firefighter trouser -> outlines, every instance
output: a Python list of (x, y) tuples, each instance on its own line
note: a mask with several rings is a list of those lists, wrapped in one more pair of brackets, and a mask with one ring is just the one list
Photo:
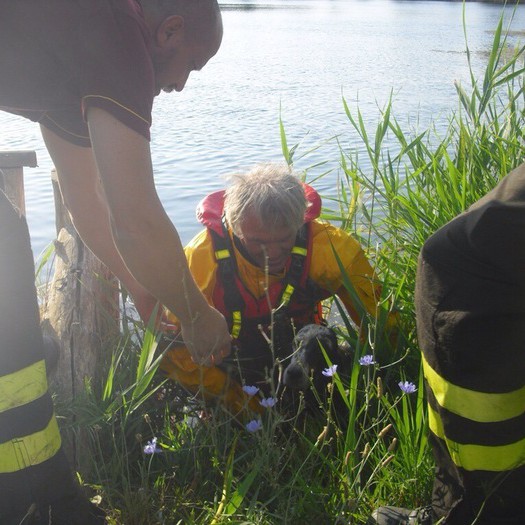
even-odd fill
[(440, 228), (427, 239), (421, 251), (416, 280), (415, 301), (418, 339), (422, 352), (429, 410), (428, 417), (430, 438), (437, 466), (432, 501), (433, 507), (442, 525), (525, 525), (525, 200), (525, 164), (502, 179), (495, 188), (466, 211)]
[(452, 383), (436, 373), (424, 359), (424, 366), (429, 406), (430, 441), (436, 462), (436, 471), (432, 502), (437, 515), (445, 518), (442, 523), (448, 525), (521, 525), (525, 523), (525, 431), (524, 426), (525, 388), (509, 392), (491, 393), (468, 390)]
[(34, 281), (34, 265), (26, 222), (13, 207), (3, 191), (3, 177), (0, 170), (0, 523), (4, 525), (18, 524), (21, 518), (32, 503), (44, 504), (75, 492), (73, 479), (62, 448), (59, 430), (48, 390), (36, 292)]

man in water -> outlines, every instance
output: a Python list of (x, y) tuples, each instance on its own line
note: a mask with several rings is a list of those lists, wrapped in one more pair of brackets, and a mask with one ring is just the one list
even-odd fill
[[(157, 302), (167, 306), (180, 319), (184, 338), (194, 360), (200, 364), (218, 363), (230, 350), (230, 339), (225, 318), (207, 302), (191, 276), (176, 229), (166, 215), (155, 190), (149, 142), (153, 99), (161, 91), (182, 91), (190, 73), (202, 69), (218, 50), (222, 39), (222, 19), (216, 0), (26, 0), (22, 1), (0, 0), (0, 109), (23, 116), (40, 124), (43, 138), (57, 170), (62, 195), (76, 227), (84, 242), (116, 275), (131, 294), (141, 318), (147, 322)], [(50, 504), (54, 522), (71, 524), (92, 523), (81, 505), (65, 522), (58, 517), (65, 499), (76, 495), (60, 444), (60, 436), (49, 398), (43, 362), (42, 338), (34, 310), (36, 300), (28, 290), (23, 304), (11, 284), (31, 278), (27, 265), (32, 263), (27, 228), (2, 192), (0, 196), (1, 225), (12, 224), (13, 230), (1, 229), (2, 263), (0, 293), (1, 325), (0, 391), (5, 402), (0, 402), (0, 523), (18, 523), (29, 508), (39, 507), (44, 517)], [(7, 260), (6, 247), (11, 245), (21, 260)], [(14, 311), (33, 313), (19, 317), (11, 315)], [(42, 403), (48, 408), (36, 417)], [(20, 461), (20, 450), (28, 452)]]
[[(375, 317), (383, 310), (380, 301), (381, 290), (376, 275), (359, 243), (348, 233), (320, 219), (321, 201), (316, 191), (299, 180), (286, 165), (260, 164), (249, 171), (232, 176), (232, 186), (208, 196), (198, 205), (197, 216), (206, 228), (185, 247), (189, 266), (201, 290), (211, 303), (227, 317), (235, 342), (234, 351), (222, 368), (196, 365), (184, 347), (175, 347), (167, 352), (160, 367), (171, 377), (193, 391), (199, 391), (206, 397), (220, 397), (235, 415), (243, 410), (249, 401), (252, 410), (260, 409), (258, 401), (243, 394), (242, 384), (259, 387), (267, 396), (272, 392), (269, 384), (276, 357), (285, 363), (290, 356), (294, 333), (305, 325), (322, 321), (321, 301), (337, 294), (360, 331), (365, 312)], [(388, 325), (394, 325), (395, 315), (389, 314)]]

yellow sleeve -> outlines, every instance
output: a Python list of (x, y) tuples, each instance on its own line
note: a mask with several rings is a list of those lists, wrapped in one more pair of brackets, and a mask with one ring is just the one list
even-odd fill
[(218, 398), (234, 416), (249, 419), (255, 413), (261, 413), (263, 409), (259, 403), (257, 397), (251, 397), (244, 393), (240, 384), (228, 376), (221, 368), (200, 366), (194, 363), (186, 347), (182, 346), (168, 350), (161, 361), (160, 368), (170, 379), (179, 383), (190, 392), (201, 395), (205, 401)]
[(195, 236), (185, 247), (185, 253), (188, 263), (189, 268), (197, 285), (211, 305), (214, 288), (216, 283), (216, 275), (217, 267), (211, 235), (207, 229), (205, 229)]
[(359, 310), (354, 303), (351, 293), (346, 289), (341, 268), (343, 268), (362, 305), (369, 314), (376, 317), (379, 299), (381, 295), (381, 286), (375, 273), (358, 241), (348, 233), (326, 222), (314, 221), (312, 225), (313, 229), (312, 258), (310, 270), (310, 276), (316, 283), (333, 293), (338, 295), (356, 324), (360, 324)]
[[(190, 271), (197, 285), (204, 295), (207, 300), (211, 304), (216, 281), (216, 272), (217, 268), (211, 236), (206, 228), (200, 232), (188, 243), (184, 249)], [(172, 324), (179, 325), (178, 320), (173, 313), (166, 311), (166, 317)]]

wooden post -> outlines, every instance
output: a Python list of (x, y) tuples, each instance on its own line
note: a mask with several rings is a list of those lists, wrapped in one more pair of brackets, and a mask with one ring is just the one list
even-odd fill
[[(82, 242), (72, 223), (68, 212), (64, 205), (55, 170), (51, 173), (55, 203), (55, 217), (57, 229), (57, 238), (54, 242), (55, 247), (54, 273), (51, 283), (49, 283), (45, 302), (42, 306), (42, 324), (44, 332), (59, 340), (60, 352), (56, 369), (51, 379), (51, 386), (59, 395), (62, 400), (69, 402), (82, 395), (86, 382), (99, 379), (101, 374), (102, 353), (111, 351), (111, 344), (116, 342), (119, 334), (119, 304), (118, 283), (106, 266), (102, 264)], [(65, 443), (65, 450), (70, 460), (76, 468), (82, 466), (84, 472), (89, 463), (88, 458), (89, 448), (82, 431)]]
[(0, 168), (4, 174), (5, 182), (5, 193), (19, 211), (20, 215), (25, 215), (25, 201), (24, 190), (23, 167), (37, 167), (37, 159), (35, 151), (22, 150), (20, 151), (0, 151)]
[(55, 203), (55, 215), (57, 227), (57, 238), (54, 242), (55, 246), (55, 262), (54, 275), (48, 290), (46, 303), (43, 310), (44, 329), (60, 341), (61, 352), (54, 381), (55, 387), (65, 399), (73, 399), (83, 390), (85, 381), (100, 377), (101, 352), (114, 342), (119, 332), (118, 285), (115, 278), (82, 242), (72, 223), (68, 212), (63, 203), (55, 170), (52, 175)]

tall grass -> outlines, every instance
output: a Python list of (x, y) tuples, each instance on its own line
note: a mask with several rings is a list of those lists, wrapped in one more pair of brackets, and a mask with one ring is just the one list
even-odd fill
[[(398, 310), (400, 330), (395, 346), (384, 337), (385, 314), (365, 318), (370, 336), (364, 341), (357, 337), (355, 328), (341, 308), (341, 335), (355, 347), (350, 378), (334, 376), (323, 418), (301, 427), (291, 425), (276, 409), (268, 409), (262, 416), (262, 429), (251, 434), (219, 407), (208, 410), (202, 418), (200, 401), (184, 398), (178, 389), (155, 378), (157, 336), (147, 329), (144, 337), (130, 337), (110, 353), (103, 385), (87, 385), (84, 397), (73, 406), (59, 406), (65, 434), (88, 428), (92, 455), (81, 467), (84, 484), (90, 485), (115, 524), (252, 524), (363, 523), (373, 508), (381, 503), (413, 507), (429, 503), (433, 463), (428, 445), (424, 389), (416, 337), (413, 298), (418, 252), (427, 237), (493, 187), (502, 177), (522, 161), (524, 150), (522, 133), (525, 123), (523, 111), (523, 46), (510, 51), (501, 21), (496, 29), (484, 76), (478, 80), (472, 73), (470, 86), (457, 86), (458, 110), (450, 115), (446, 131), (441, 136), (432, 125), (421, 133), (402, 129), (390, 100), (386, 103), (374, 132), (367, 129), (359, 109), (342, 100), (350, 129), (359, 137), (368, 161), (341, 147), (338, 209), (324, 212), (327, 219), (338, 220), (359, 238), (378, 270), (383, 284), (382, 306)], [(332, 396), (341, 396), (348, 409), (347, 422), (333, 419), (328, 408)], [(283, 154), (289, 165), (293, 163), (299, 147), (289, 147), (284, 126), (280, 126)], [(144, 445), (155, 437), (162, 452), (151, 455), (143, 454)], [(406, 394), (397, 386), (399, 381), (413, 382), (416, 392)], [(363, 355), (373, 355), (376, 363), (368, 366), (358, 364)]]

